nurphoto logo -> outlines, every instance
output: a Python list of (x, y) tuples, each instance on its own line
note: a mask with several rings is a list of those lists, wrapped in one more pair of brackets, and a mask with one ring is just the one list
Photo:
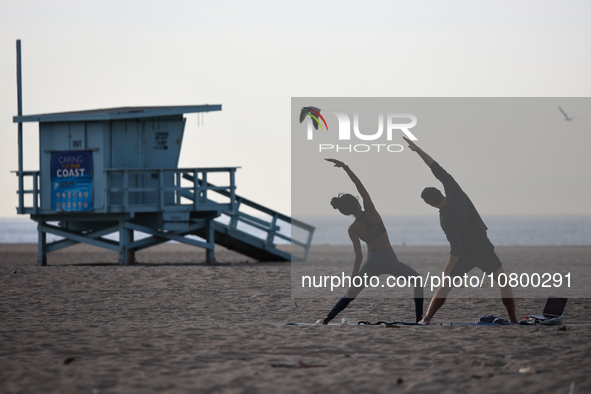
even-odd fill
[[(349, 141), (353, 139), (364, 141), (375, 141), (383, 138), (384, 134), (386, 141), (392, 141), (395, 131), (401, 131), (409, 140), (416, 141), (419, 139), (409, 130), (417, 125), (417, 117), (409, 113), (387, 113), (385, 117), (383, 113), (377, 113), (378, 121), (377, 131), (368, 133), (366, 130), (364, 134), (360, 129), (359, 113), (353, 113), (353, 127), (351, 127), (351, 118), (347, 113), (340, 111), (326, 111), (325, 109), (324, 114), (333, 114), (336, 119), (338, 126), (338, 132), (337, 136), (339, 141)], [(319, 152), (328, 151), (347, 151), (353, 153), (364, 153), (372, 151), (397, 153), (404, 149), (401, 144), (371, 143), (341, 145), (332, 143), (322, 143), (318, 145)], [(319, 108), (308, 106), (302, 108), (300, 115), (300, 123), (306, 121), (307, 133), (307, 140), (314, 140), (314, 130), (318, 130), (318, 125), (323, 131), (322, 120), (328, 132), (328, 125)], [(399, 122), (404, 119), (411, 121), (403, 124)]]

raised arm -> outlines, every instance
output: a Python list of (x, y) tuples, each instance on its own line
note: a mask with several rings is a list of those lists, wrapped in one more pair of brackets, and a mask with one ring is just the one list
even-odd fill
[(355, 185), (363, 200), (365, 210), (375, 208), (369, 194), (365, 188), (360, 180), (346, 164), (340, 161), (335, 159), (331, 159), (327, 158), (326, 161), (332, 162), (336, 166), (334, 167), (343, 168), (350, 178)]
[(417, 152), (426, 164), (430, 167), (433, 174), (444, 186), (447, 195), (455, 190), (462, 190), (458, 184), (453, 177), (436, 162), (426, 153), (412, 141), (403, 136), (403, 138), (408, 142), (410, 150)]
[(412, 141), (405, 137), (402, 138), (408, 143), (410, 149), (415, 152), (419, 154), (419, 155), (430, 168), (434, 160), (426, 153)]

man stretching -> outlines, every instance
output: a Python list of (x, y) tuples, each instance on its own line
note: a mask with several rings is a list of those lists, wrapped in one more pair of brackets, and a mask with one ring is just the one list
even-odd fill
[[(410, 149), (418, 154), (429, 167), (434, 175), (444, 185), (445, 196), (437, 189), (433, 187), (428, 187), (423, 190), (421, 196), (426, 203), (439, 209), (441, 226), (451, 246), (449, 258), (444, 270), (444, 275), (449, 277), (462, 276), (473, 268), (478, 267), (487, 273), (494, 273), (495, 280), (498, 284), (498, 275), (504, 273), (501, 261), (494, 251), (494, 247), (487, 237), (487, 228), (471, 201), (451, 175), (446, 172), (442, 167), (412, 141), (403, 136)], [(420, 323), (428, 324), (438, 310), (445, 302), (447, 296), (452, 289), (450, 281), (443, 281), (441, 286), (437, 289), (430, 303), (426, 314)], [(517, 324), (513, 292), (510, 286), (500, 287), (501, 298), (512, 324)]]

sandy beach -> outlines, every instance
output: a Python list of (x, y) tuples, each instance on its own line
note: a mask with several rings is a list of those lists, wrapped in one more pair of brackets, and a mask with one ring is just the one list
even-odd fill
[[(450, 299), (434, 318), (432, 326), (404, 326), (389, 328), (374, 326), (287, 326), (289, 322), (313, 322), (325, 316), (337, 299), (292, 299), (290, 263), (259, 263), (221, 248), (216, 251), (220, 265), (207, 266), (203, 250), (179, 244), (166, 244), (137, 253), (138, 265), (117, 266), (117, 254), (82, 244), (48, 255), (48, 267), (36, 267), (36, 245), (0, 245), (0, 393), (135, 393), (158, 392), (182, 393), (361, 392), (459, 392), (582, 393), (591, 391), (591, 299), (568, 299), (563, 326), (444, 326), (436, 323), (473, 321), (486, 313), (507, 317), (499, 299)], [(577, 247), (497, 247), (497, 252), (503, 261), (519, 261), (531, 265), (561, 261), (590, 262), (591, 246)], [(413, 320), (412, 299), (357, 299), (340, 316), (355, 322), (362, 320)], [(441, 261), (448, 249), (444, 247), (404, 247), (394, 248), (401, 260), (412, 266), (422, 260)], [(315, 261), (351, 258), (350, 246), (314, 246), (310, 256)], [(541, 312), (546, 299), (516, 299), (518, 317)]]

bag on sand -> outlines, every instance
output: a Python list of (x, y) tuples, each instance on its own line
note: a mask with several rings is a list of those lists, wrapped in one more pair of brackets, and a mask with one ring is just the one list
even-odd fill
[(477, 324), (492, 324), (505, 325), (509, 325), (510, 321), (509, 320), (492, 315), (487, 315), (480, 317), (474, 322)]

